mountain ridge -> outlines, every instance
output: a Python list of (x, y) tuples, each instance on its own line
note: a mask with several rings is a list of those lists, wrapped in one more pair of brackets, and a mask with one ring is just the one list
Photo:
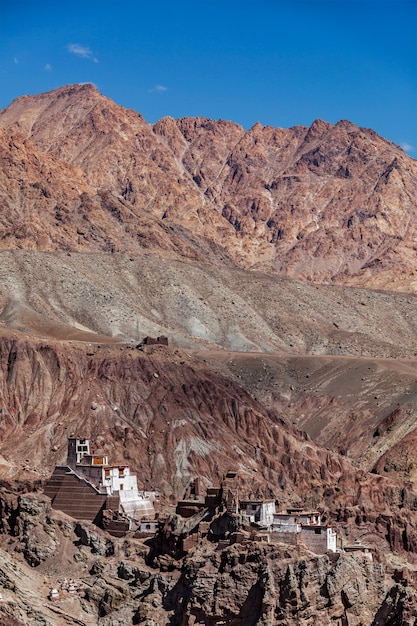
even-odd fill
[[(117, 226), (105, 210), (100, 227), (108, 240), (113, 229), (120, 234), (128, 229), (127, 207), (133, 213), (132, 217), (143, 219), (143, 211), (158, 221), (182, 229), (212, 246), (222, 246), (233, 263), (245, 268), (276, 272), (303, 280), (381, 287), (391, 281), (394, 289), (414, 291), (416, 287), (414, 271), (416, 234), (413, 217), (416, 213), (417, 163), (399, 147), (370, 131), (343, 120), (334, 125), (316, 119), (310, 127), (274, 128), (257, 124), (247, 131), (233, 122), (203, 118), (163, 118), (151, 126), (139, 113), (115, 104), (91, 85), (64, 87), (46, 94), (20, 97), (0, 113), (0, 125), (7, 130), (21, 132), (44, 152), (81, 170), (88, 185), (98, 194), (111, 194), (115, 205), (109, 212), (119, 220)], [(143, 249), (130, 233), (127, 252), (138, 253)], [(179, 254), (188, 257), (187, 244)], [(118, 245), (107, 240), (108, 247)]]

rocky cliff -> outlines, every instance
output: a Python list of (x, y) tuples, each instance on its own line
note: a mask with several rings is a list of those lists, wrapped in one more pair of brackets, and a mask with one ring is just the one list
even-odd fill
[[(2, 518), (2, 545), (8, 544), (7, 551), (0, 549), (0, 577), (2, 588), (0, 619), (7, 625), (40, 624), (48, 626), (133, 623), (151, 626), (166, 624), (180, 625), (229, 623), (237, 626), (286, 624), (361, 625), (378, 626), (383, 625), (410, 626), (416, 618), (416, 599), (410, 571), (391, 570), (383, 560), (372, 560), (362, 555), (314, 555), (302, 547), (292, 548), (279, 543), (271, 544), (253, 542), (217, 549), (215, 545), (201, 539), (189, 554), (178, 562), (161, 556), (158, 569), (147, 563), (148, 547), (145, 542), (131, 537), (122, 540), (112, 538), (90, 524), (77, 522), (50, 509), (47, 498), (40, 495), (23, 493), (18, 496), (3, 493), (0, 503)], [(51, 589), (56, 589), (56, 597), (50, 598)], [(10, 555), (11, 548), (15, 550), (13, 561)]]

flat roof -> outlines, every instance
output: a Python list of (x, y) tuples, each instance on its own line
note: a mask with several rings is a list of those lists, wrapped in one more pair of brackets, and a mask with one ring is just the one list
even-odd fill
[(305, 515), (320, 515), (320, 512), (318, 511), (309, 511), (301, 509), (286, 509), (287, 512), (282, 514), (294, 515), (292, 514)]
[(302, 528), (309, 529), (318, 529), (316, 528), (325, 529), (332, 529), (332, 526), (327, 524), (303, 524), (302, 522), (301, 526)]

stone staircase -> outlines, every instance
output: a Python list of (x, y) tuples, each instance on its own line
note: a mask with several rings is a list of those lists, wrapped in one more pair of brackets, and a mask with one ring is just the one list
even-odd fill
[(46, 484), (44, 493), (51, 498), (51, 504), (53, 508), (59, 510), (76, 519), (99, 523), (102, 510), (105, 506), (106, 498), (106, 494), (101, 494), (89, 483), (75, 474), (68, 466), (57, 466)]

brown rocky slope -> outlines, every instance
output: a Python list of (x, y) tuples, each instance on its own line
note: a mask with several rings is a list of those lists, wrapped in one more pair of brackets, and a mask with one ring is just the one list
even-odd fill
[[(315, 442), (344, 454), (369, 471), (381, 455), (415, 428), (415, 357), (416, 351), (415, 296), (342, 287), (309, 285), (264, 274), (165, 259), (163, 264), (155, 254), (132, 257), (117, 255), (48, 254), (23, 251), (2, 252), (0, 307), (0, 325), (4, 333), (18, 331), (30, 337), (51, 338), (67, 342), (77, 340), (95, 343), (127, 341), (134, 344), (145, 335), (167, 335), (171, 343), (190, 350), (200, 349), (199, 357), (211, 368), (230, 378), (285, 420), (308, 432)], [(415, 474), (410, 458), (404, 478), (409, 478)]]
[[(415, 247), (414, 215), (416, 210), (417, 164), (399, 148), (370, 131), (343, 121), (334, 126), (318, 120), (309, 128), (275, 129), (257, 124), (247, 132), (231, 122), (187, 118), (176, 121), (167, 117), (151, 127), (138, 113), (119, 106), (103, 96), (91, 85), (74, 85), (44, 94), (19, 98), (0, 114), (0, 123), (8, 132), (17, 132), (60, 162), (82, 169), (89, 184), (96, 192), (112, 194), (114, 205), (107, 213), (106, 246), (138, 253), (143, 247), (130, 231), (142, 217), (144, 211), (171, 226), (175, 225), (227, 250), (231, 258), (241, 266), (281, 272), (291, 276), (316, 281), (334, 281), (381, 286), (390, 281), (400, 289), (414, 289)], [(105, 243), (93, 233), (101, 225), (92, 208), (86, 206), (86, 229), (78, 237), (71, 227), (67, 235), (68, 245), (102, 250)], [(74, 209), (68, 198), (59, 212), (71, 221)], [(129, 211), (120, 209), (120, 202), (126, 203), (135, 224), (129, 227)], [(193, 257), (193, 251), (184, 247), (180, 255)], [(55, 243), (46, 249), (56, 249)]]
[(112, 347), (98, 344), (63, 346), (5, 338), (1, 345), (0, 366), (0, 392), (2, 400), (1, 439), (1, 475), (4, 480), (44, 481), (55, 465), (65, 461), (68, 436), (76, 431), (91, 439), (97, 450), (101, 450), (116, 462), (128, 462), (142, 481), (161, 491), (165, 502), (180, 497), (193, 477), (200, 476), (206, 486), (218, 485), (228, 469), (238, 469), (242, 492), (255, 497), (262, 495), (276, 498), (282, 508), (300, 503), (310, 507), (322, 507), (343, 525), (351, 538), (368, 536), (378, 549), (408, 552), (411, 563), (417, 550), (417, 491), (412, 482), (393, 480), (358, 470), (341, 456), (318, 447), (309, 438), (269, 412), (235, 383), (215, 372), (183, 350), (159, 347), (150, 348), (144, 353), (131, 346)]
[[(89, 84), (18, 99), (0, 114), (0, 248), (0, 334), (0, 476), (14, 492), (41, 485), (56, 463), (64, 461), (67, 435), (81, 432), (117, 461), (127, 461), (142, 480), (161, 490), (166, 506), (181, 494), (193, 476), (200, 475), (205, 485), (218, 484), (225, 470), (238, 467), (243, 493), (276, 497), (281, 507), (297, 503), (321, 508), (345, 539), (369, 542), (388, 573), (343, 558), (336, 563), (306, 554), (289, 555), (283, 548), (235, 548), (219, 553), (204, 545), (171, 572), (151, 573), (144, 565), (145, 546), (112, 543), (98, 531), (80, 529), (52, 513), (40, 495), (17, 498), (16, 493), (2, 497), (2, 547), (0, 575), (4, 588), (14, 590), (7, 598), (8, 616), (20, 623), (55, 623), (96, 623), (251, 624), (295, 623), (408, 624), (415, 616), (414, 582), (394, 586), (389, 570), (407, 564), (414, 570), (417, 547), (417, 496), (412, 451), (415, 438), (415, 295), (363, 289), (373, 285), (414, 292), (414, 217), (416, 206), (416, 164), (399, 149), (370, 131), (343, 121), (334, 126), (317, 120), (311, 128), (273, 129), (256, 125), (247, 132), (232, 122), (166, 118), (151, 127), (139, 114), (113, 104)], [(96, 577), (74, 612), (67, 606), (30, 609), (34, 589), (23, 588), (24, 559), (36, 568), (36, 577), (72, 570)], [(168, 334), (170, 347), (140, 352), (135, 345), (144, 334)], [(129, 562), (123, 570), (120, 560), (104, 561), (118, 550)], [(363, 285), (358, 288), (318, 284), (313, 281)], [(9, 559), (14, 550), (22, 574)]]
[[(9, 626), (33, 625), (56, 626), (134, 624), (148, 625), (237, 624), (248, 626), (281, 624), (331, 625), (409, 626), (416, 619), (415, 594), (406, 575), (396, 582), (385, 577), (383, 564), (357, 555), (313, 555), (301, 547), (289, 549), (281, 544), (270, 545), (252, 543), (216, 550), (215, 544), (202, 542), (181, 562), (161, 563), (161, 568), (151, 567), (144, 557), (149, 549), (144, 542), (134, 538), (114, 539), (90, 524), (77, 522), (51, 509), (46, 498), (32, 494), (3, 494), (0, 500), (1, 513), (10, 523), (3, 523), (0, 538), (7, 541), (9, 554), (14, 548), (14, 559), (0, 547), (0, 578), (2, 586), (1, 621)], [(48, 600), (47, 593), (54, 586), (60, 595), (57, 600)], [(76, 592), (68, 593), (68, 572)]]
[[(215, 373), (185, 351), (167, 347), (152, 347), (143, 352), (134, 347), (83, 343), (67, 345), (11, 339), (2, 340), (0, 362), (0, 392), (2, 400), (2, 479), (24, 491), (32, 484), (38, 489), (55, 464), (64, 461), (68, 433), (81, 431), (116, 462), (128, 462), (140, 479), (161, 490), (165, 501), (180, 494), (193, 476), (202, 476), (204, 485), (219, 484), (222, 474), (232, 467), (239, 470), (241, 493), (274, 496), (282, 507), (299, 503), (322, 509), (347, 542), (358, 540), (372, 546), (380, 562), (372, 564), (365, 558), (341, 557), (337, 561), (278, 546), (235, 546), (220, 552), (203, 541), (186, 560), (160, 572), (146, 565), (147, 546), (133, 540), (117, 542), (91, 526), (76, 523), (51, 511), (47, 500), (38, 494), (20, 495), (3, 493), (0, 503), (4, 553), (0, 551), (0, 573), (6, 602), (0, 608), (22, 623), (73, 624), (110, 624), (114, 618), (126, 623), (172, 624), (210, 623), (229, 618), (235, 624), (314, 623), (320, 618), (321, 623), (378, 624), (378, 614), (393, 614), (395, 623), (406, 624), (415, 607), (413, 591), (395, 585), (389, 574), (406, 562), (414, 569), (417, 550), (417, 492), (413, 484), (361, 472), (341, 457), (321, 448), (274, 416), (230, 380)], [(57, 604), (34, 600), (46, 595), (45, 582), (51, 586), (69, 574), (84, 588), (75, 596)], [(37, 569), (30, 585), (25, 582), (25, 561)]]

